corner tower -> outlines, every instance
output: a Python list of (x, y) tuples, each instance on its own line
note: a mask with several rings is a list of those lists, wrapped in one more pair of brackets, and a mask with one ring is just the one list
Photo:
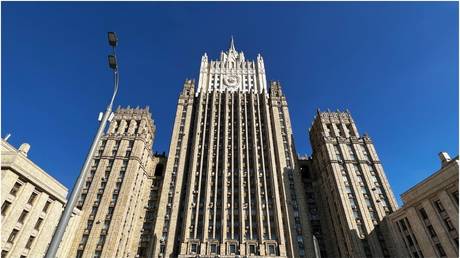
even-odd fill
[(368, 135), (360, 136), (350, 112), (322, 112), (318, 111), (310, 131), (310, 140), (313, 151), (312, 155), (314, 170), (320, 185), (320, 193), (322, 200), (322, 221), (326, 224), (327, 232), (325, 241), (328, 257), (391, 257), (394, 247), (385, 217), (397, 209), (397, 204), (372, 141)]
[(255, 61), (246, 60), (243, 52), (237, 52), (232, 38), (228, 51), (220, 53), (220, 60), (208, 60), (207, 53), (202, 56), (198, 85), (195, 91), (194, 80), (186, 80), (178, 104), (164, 180), (154, 238), (155, 242), (153, 257), (209, 257), (219, 255), (223, 257), (248, 256), (269, 257), (306, 257), (313, 254), (311, 237), (308, 221), (302, 220), (306, 215), (303, 192), (299, 191), (301, 182), (296, 157), (286, 99), (279, 83), (273, 83), (268, 90), (263, 59), (259, 54)]
[(117, 109), (108, 129), (99, 142), (98, 150), (95, 155), (77, 206), (82, 211), (80, 221), (70, 248), (68, 257), (134, 257), (139, 248), (141, 231), (146, 213), (145, 207), (148, 203), (150, 188), (152, 184), (152, 174), (159, 160), (153, 156), (152, 148), (155, 132), (155, 127), (148, 108), (143, 109), (130, 107)]

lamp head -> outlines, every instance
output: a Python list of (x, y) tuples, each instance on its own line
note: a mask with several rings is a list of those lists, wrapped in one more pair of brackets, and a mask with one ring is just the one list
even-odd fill
[(117, 70), (117, 61), (115, 56), (110, 54), (109, 56), (108, 54), (108, 59), (109, 67), (114, 70)]
[(110, 46), (114, 47), (118, 46), (117, 45), (118, 40), (116, 35), (115, 32), (108, 32), (108, 41)]

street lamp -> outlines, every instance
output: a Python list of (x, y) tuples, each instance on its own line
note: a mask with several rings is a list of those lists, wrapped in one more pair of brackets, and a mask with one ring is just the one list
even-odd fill
[(93, 157), (95, 153), (98, 143), (106, 127), (108, 119), (113, 117), (112, 112), (112, 108), (115, 97), (118, 91), (119, 76), (115, 50), (118, 40), (114, 32), (108, 32), (108, 41), (110, 46), (112, 46), (112, 54), (110, 54), (108, 58), (109, 66), (113, 71), (114, 75), (114, 87), (112, 97), (100, 121), (99, 128), (91, 146), (90, 149), (80, 173), (65, 207), (46, 254), (45, 258), (55, 258), (58, 249), (67, 226), (76, 203), (77, 203)]

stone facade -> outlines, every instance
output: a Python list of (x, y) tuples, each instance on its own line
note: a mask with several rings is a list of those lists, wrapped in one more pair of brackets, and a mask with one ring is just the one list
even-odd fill
[(458, 257), (458, 231), (459, 213), (458, 209), (459, 199), (458, 191), (459, 185), (459, 161), (458, 156), (452, 161), (447, 153), (440, 153), (442, 164), (441, 169), (426, 179), (416, 185), (401, 195), (404, 205), (397, 211), (389, 216), (389, 220), (392, 226), (392, 234), (398, 244), (398, 257), (409, 257), (413, 258), (426, 257)]
[(397, 204), (372, 141), (368, 135), (360, 136), (358, 130), (349, 112), (318, 112), (309, 133), (313, 152), (310, 165), (305, 168), (310, 168), (311, 180), (316, 186), (313, 192), (318, 209), (321, 220), (315, 224), (315, 228), (321, 227), (321, 232), (316, 231), (323, 256), (332, 257), (391, 257), (394, 252), (394, 244), (390, 236), (390, 232), (384, 220), (386, 216), (397, 209)]
[(166, 170), (155, 233), (154, 257), (233, 257), (237, 256), (278, 257), (311, 257), (314, 251), (308, 221), (300, 219), (306, 216), (305, 198), (302, 189), (286, 99), (278, 82), (273, 82), (268, 90), (263, 59), (259, 54), (256, 61), (246, 60), (243, 53), (236, 50), (232, 40), (229, 50), (221, 53), (219, 61), (208, 60), (206, 53), (202, 58), (198, 85), (196, 89), (193, 80), (186, 81), (178, 103)]
[(161, 167), (164, 167), (165, 157), (152, 154), (152, 148), (155, 132), (155, 127), (148, 109), (128, 108), (117, 108), (107, 132), (100, 140), (98, 150), (93, 159), (93, 164), (89, 172), (77, 206), (82, 212), (79, 224), (75, 233), (75, 238), (71, 240), (70, 246), (69, 257), (147, 257), (151, 240), (150, 236), (156, 213), (156, 201), (158, 190), (158, 182), (162, 177)]
[[(1, 139), (1, 178), (2, 182), (1, 193), (1, 201), (2, 205), (1, 212), (1, 219), (2, 250), (1, 257), (10, 257), (14, 258), (21, 257), (43, 257), (49, 244), (60, 217), (63, 210), (63, 206), (66, 202), (67, 189), (39, 167), (27, 157), (30, 146), (27, 144), (22, 144), (19, 150), (15, 148), (5, 141)], [(80, 211), (76, 209), (69, 223), (69, 226), (64, 235), (64, 239), (68, 240), (72, 237), (75, 223), (78, 223)], [(62, 245), (58, 252), (59, 257), (66, 257), (66, 245)]]

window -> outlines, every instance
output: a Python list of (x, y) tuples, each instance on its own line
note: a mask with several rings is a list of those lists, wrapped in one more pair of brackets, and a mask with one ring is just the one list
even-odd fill
[(7, 211), (8, 211), (10, 206), (11, 206), (11, 203), (7, 201), (6, 201), (2, 204), (1, 211), (1, 215), (4, 216), (5, 216)]
[(211, 244), (210, 247), (211, 254), (216, 254), (217, 252), (217, 245), (215, 244)]
[(30, 249), (31, 246), (35, 238), (34, 236), (30, 236), (27, 242), (25, 247), (26, 249)]
[(455, 229), (455, 228), (452, 223), (450, 219), (451, 218), (448, 218), (444, 219), (444, 222), (449, 231), (454, 231)]
[(446, 255), (446, 254), (441, 244), (439, 243), (437, 243), (436, 246), (437, 249), (439, 254), (441, 257), (445, 257)]
[(42, 211), (46, 213), (48, 210), (51, 202), (49, 201), (47, 201)]
[(14, 241), (19, 231), (15, 229), (13, 229), (13, 230), (9, 237), (7, 241), (9, 243), (14, 243)]
[(27, 216), (28, 212), (25, 210), (23, 210), (18, 220), (19, 223), (23, 224), (24, 221)]
[(194, 243), (192, 244), (191, 245), (191, 252), (193, 253), (197, 253), (197, 245), (198, 244)]
[(229, 251), (231, 255), (237, 254), (236, 253), (236, 245), (234, 244), (230, 244), (229, 247)]
[(98, 243), (98, 244), (102, 244), (101, 245), (105, 243), (105, 235), (100, 235), (100, 237)]
[(410, 246), (414, 246), (414, 243), (411, 237), (409, 236), (411, 235), (406, 235), (406, 239), (409, 245)]
[(21, 184), (17, 182), (16, 182), (10, 192), (11, 195), (16, 196), (21, 186)]
[(437, 235), (434, 229), (430, 224), (428, 227), (427, 225), (427, 228), (431, 237), (432, 238), (437, 237)]
[(28, 201), (28, 204), (33, 205), (38, 194), (34, 192), (33, 192), (30, 197)]
[(86, 234), (85, 233), (82, 237), (80, 244), (85, 244), (86, 243), (88, 239), (88, 235)]
[(91, 229), (93, 225), (93, 220), (89, 220), (87, 221), (87, 225), (86, 229)]
[(254, 245), (249, 245), (249, 253), (252, 255), (256, 254), (256, 246)]
[(368, 154), (366, 150), (366, 148), (364, 144), (359, 145), (361, 146), (362, 151), (364, 159), (365, 160), (369, 160)]
[(40, 230), (41, 225), (43, 221), (43, 219), (41, 218), (39, 218), (36, 223), (34, 227), (35, 230)]
[(268, 245), (268, 254), (271, 255), (276, 255), (275, 250), (275, 246), (273, 245)]
[(418, 211), (420, 211), (421, 216), (424, 220), (428, 219), (428, 216), (424, 208), (422, 208)]
[(452, 194), (452, 195), (458, 205), (459, 202), (459, 192), (458, 191), (454, 191)]
[(438, 200), (434, 202), (435, 204), (435, 206), (439, 213), (440, 212), (446, 211), (445, 210), (440, 200)]

